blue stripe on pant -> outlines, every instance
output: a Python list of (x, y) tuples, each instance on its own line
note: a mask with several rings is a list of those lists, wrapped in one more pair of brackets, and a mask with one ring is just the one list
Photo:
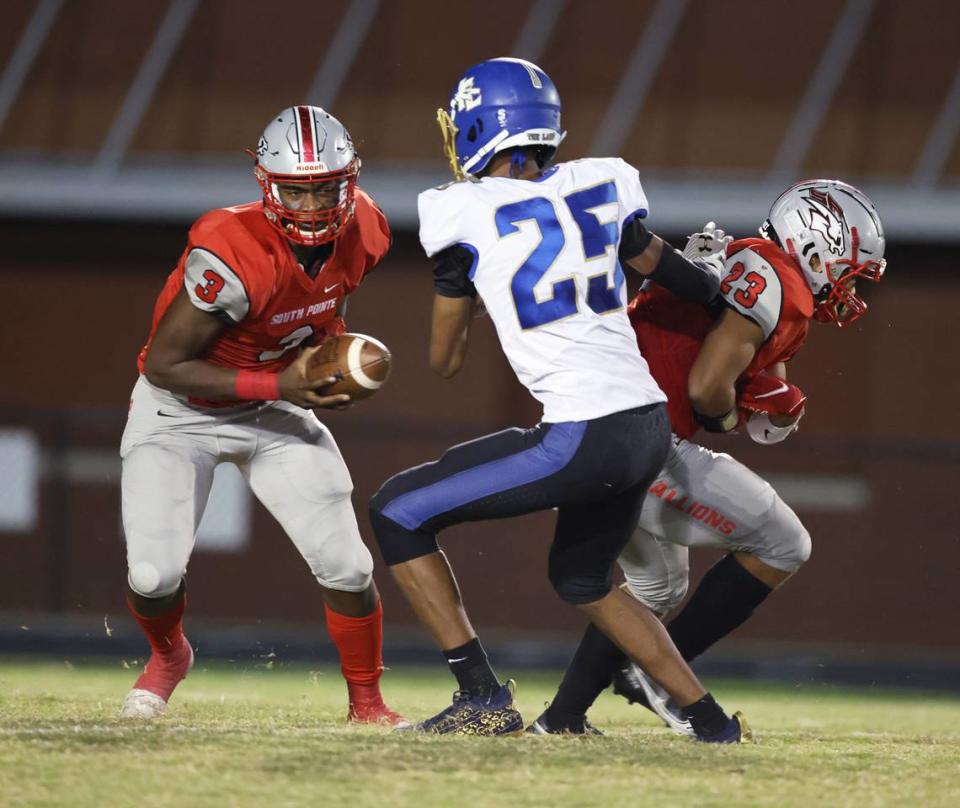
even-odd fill
[[(550, 425), (543, 430), (545, 434), (540, 442), (527, 449), (457, 471), (434, 482), (396, 496), (381, 510), (384, 516), (409, 530), (416, 530), (424, 523), (437, 516), (465, 505), (508, 490), (541, 480), (563, 469), (572, 459), (581, 443), (587, 422), (571, 422)], [(515, 441), (503, 440), (503, 437), (519, 438), (518, 429), (488, 436), (509, 448)], [(461, 452), (466, 460), (475, 448), (475, 441), (452, 448), (448, 454)], [(429, 466), (437, 466), (438, 472), (443, 469), (445, 459), (410, 471), (422, 472), (416, 476), (425, 480), (432, 476), (425, 472)]]
[(671, 437), (665, 406), (653, 405), (589, 421), (539, 425), (530, 430), (510, 429), (450, 448), (439, 460), (404, 471), (388, 480), (370, 502), (370, 519), (385, 562), (392, 566), (438, 551), (436, 535), (442, 528), (465, 522), (508, 517), (558, 507), (558, 520), (549, 560), (550, 579), (563, 599), (576, 604), (598, 599), (609, 591), (613, 565), (636, 523), (644, 492), (664, 462)]

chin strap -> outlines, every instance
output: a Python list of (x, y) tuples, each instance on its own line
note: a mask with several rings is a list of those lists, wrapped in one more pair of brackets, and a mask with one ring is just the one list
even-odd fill
[(522, 148), (514, 150), (511, 156), (510, 169), (510, 177), (519, 178), (522, 173), (527, 160)]
[(455, 139), (458, 132), (458, 129), (447, 111), (440, 107), (437, 111), (437, 122), (441, 130), (443, 141), (443, 150), (445, 155), (449, 161), (450, 167), (455, 179), (459, 181), (465, 179), (465, 174), (460, 165), (456, 154)]

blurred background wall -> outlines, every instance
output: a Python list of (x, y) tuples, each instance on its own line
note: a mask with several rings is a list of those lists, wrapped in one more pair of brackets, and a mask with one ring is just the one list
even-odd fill
[[(742, 436), (712, 441), (771, 480), (810, 528), (815, 549), (810, 563), (736, 635), (742, 640), (784, 641), (912, 658), (954, 659), (960, 642), (960, 534), (957, 493), (960, 452), (956, 247), (960, 237), (960, 5), (948, 0), (649, 0), (489, 0), (483, 6), (446, 0), (329, 0), (298, 5), (298, 14), (247, 0), (6, 0), (0, 38), (0, 331), (0, 625), (0, 649), (23, 646), (26, 628), (56, 616), (123, 615), (124, 564), (116, 451), (155, 297), (180, 254), (190, 221), (208, 208), (257, 198), (245, 148), (253, 146), (270, 114), (293, 103), (328, 106), (348, 126), (364, 160), (361, 184), (382, 203), (395, 228), (395, 249), (350, 301), (349, 327), (382, 338), (395, 353), (393, 379), (376, 398), (327, 418), (355, 477), (355, 501), (367, 539), (365, 503), (387, 475), (432, 458), (449, 445), (502, 427), (535, 423), (539, 409), (513, 378), (487, 320), (478, 321), (465, 371), (449, 383), (433, 377), (425, 364), (432, 276), (416, 240), (416, 193), (446, 178), (433, 115), (465, 68), (484, 58), (511, 54), (536, 60), (559, 85), (569, 135), (560, 157), (619, 155), (638, 166), (651, 200), (651, 228), (676, 242), (710, 218), (739, 235), (752, 234), (776, 193), (798, 178), (829, 174), (856, 183), (876, 200), (888, 232), (888, 274), (880, 286), (866, 290), (870, 313), (849, 330), (817, 325), (789, 372), (810, 397), (801, 431), (780, 447), (759, 447)], [(314, 581), (278, 527), (225, 468), (189, 570), (192, 618), (317, 624), (322, 612)], [(512, 521), (455, 528), (444, 537), (476, 626), (508, 636), (573, 636), (581, 620), (548, 589), (544, 565), (554, 516), (544, 513)], [(377, 568), (390, 628), (414, 623), (382, 565)], [(717, 556), (695, 552), (695, 577)]]

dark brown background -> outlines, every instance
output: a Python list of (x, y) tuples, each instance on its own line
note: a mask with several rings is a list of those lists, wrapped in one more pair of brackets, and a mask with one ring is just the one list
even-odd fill
[[(945, 647), (959, 644), (960, 458), (958, 319), (960, 292), (955, 248), (891, 243), (889, 276), (871, 294), (869, 316), (847, 332), (817, 326), (790, 371), (811, 398), (802, 430), (781, 447), (761, 448), (742, 438), (718, 442), (759, 471), (858, 475), (868, 482), (871, 498), (862, 512), (801, 514), (815, 539), (813, 560), (740, 633), (745, 637)], [(70, 487), (58, 475), (72, 448), (115, 452), (153, 301), (181, 249), (188, 223), (61, 222), (54, 194), (48, 212), (31, 220), (0, 220), (0, 425), (28, 424), (43, 438), (47, 463), (40, 526), (32, 535), (0, 534), (0, 609), (122, 614), (124, 569), (118, 493), (110, 468)], [(165, 165), (174, 177), (208, 163), (250, 172), (242, 148), (253, 145), (263, 123), (282, 106), (309, 101), (327, 104), (349, 126), (368, 170), (442, 168), (434, 114), (463, 70), (479, 60), (510, 53), (534, 0), (488, 0), (479, 14), (474, 3), (439, 0), (392, 0), (381, 3), (334, 100), (305, 97), (348, 8), (348, 0), (325, 0), (292, 45), (289, 18), (266, 12), (259, 0), (203, 0), (133, 135), (123, 166)], [(841, 0), (691, 0), (620, 152), (645, 178), (748, 182), (766, 177), (846, 3)], [(378, 335), (395, 351), (393, 380), (376, 398), (327, 418), (353, 471), (362, 523), (366, 500), (389, 474), (437, 455), (448, 444), (506, 426), (534, 424), (538, 410), (511, 375), (487, 322), (478, 322), (464, 374), (449, 383), (432, 376), (425, 365), (431, 280), (412, 233), (401, 233), (393, 253), (351, 302), (350, 328)], [(797, 174), (836, 175), (870, 187), (887, 182), (909, 186), (960, 66), (960, 5), (952, 0), (877, 0)], [(97, 155), (169, 4), (166, 0), (66, 0), (0, 129), (0, 169), (39, 164), (55, 187), (57, 167), (84, 166)], [(536, 60), (555, 79), (564, 102), (564, 160), (590, 153), (610, 103), (655, 9), (654, 0), (602, 0), (607, 24), (597, 25), (597, 0), (569, 0)], [(453, 529), (445, 538), (477, 626), (562, 630), (580, 622), (548, 589), (544, 566), (553, 516)], [(196, 616), (317, 621), (322, 613), (314, 583), (294, 549), (258, 505), (252, 549), (241, 555), (197, 553), (190, 567), (191, 613)], [(4, 0), (0, 64), (7, 64), (38, 0)], [(413, 622), (381, 566), (378, 572), (390, 624)], [(937, 181), (939, 189), (955, 188), (960, 178), (960, 140), (954, 138)], [(895, 226), (903, 210), (887, 204), (882, 217)], [(699, 572), (712, 554), (694, 553)], [(103, 191), (91, 180), (90, 198)]]
[[(958, 396), (955, 311), (960, 302), (960, 286), (952, 279), (952, 252), (893, 245), (889, 275), (870, 295), (870, 313), (851, 330), (817, 325), (790, 371), (811, 398), (802, 430), (781, 447), (757, 447), (744, 437), (713, 441), (760, 471), (858, 474), (869, 483), (870, 499), (865, 510), (839, 514), (801, 514), (815, 540), (812, 561), (740, 632), (742, 637), (900, 645), (947, 646), (957, 642), (960, 556), (957, 491), (960, 430), (955, 415)], [(45, 238), (42, 227), (17, 222), (6, 227), (7, 256), (0, 266), (0, 297), (4, 302), (0, 341), (4, 347), (3, 422), (35, 426), (51, 450), (62, 440), (74, 447), (114, 449), (119, 442), (127, 396), (136, 376), (134, 358), (145, 337), (154, 299), (179, 249), (185, 228), (88, 224), (60, 229), (75, 256), (38, 263), (25, 257)], [(349, 328), (378, 335), (395, 353), (392, 380), (376, 397), (327, 419), (352, 470), (364, 536), (370, 539), (364, 505), (381, 482), (392, 473), (435, 456), (450, 444), (506, 426), (534, 424), (539, 409), (513, 378), (487, 320), (477, 321), (464, 373), (449, 382), (432, 376), (426, 365), (431, 287), (429, 268), (410, 235), (400, 235), (393, 253), (350, 301)], [(53, 482), (45, 485), (41, 527), (31, 535), (5, 535), (0, 546), (0, 608), (120, 613), (124, 565), (117, 484), (105, 478), (60, 491)], [(548, 513), (508, 521), (454, 528), (443, 536), (477, 626), (553, 630), (577, 627), (581, 621), (551, 593), (545, 574), (546, 553), (554, 517)], [(191, 613), (195, 616), (315, 621), (322, 611), (313, 580), (297, 553), (263, 508), (256, 506), (253, 543), (244, 554), (196, 553), (190, 568)], [(378, 559), (378, 579), (384, 594), (389, 624), (414, 622)], [(86, 248), (106, 239), (114, 246), (110, 256)], [(66, 544), (49, 546), (51, 528), (63, 531)], [(714, 555), (694, 552), (698, 573)]]

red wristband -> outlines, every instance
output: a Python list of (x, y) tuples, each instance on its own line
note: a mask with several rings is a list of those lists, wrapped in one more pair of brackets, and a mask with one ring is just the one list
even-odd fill
[(237, 374), (235, 382), (235, 393), (237, 398), (241, 400), (262, 401), (280, 400), (279, 389), (279, 374), (273, 373), (240, 370)]

